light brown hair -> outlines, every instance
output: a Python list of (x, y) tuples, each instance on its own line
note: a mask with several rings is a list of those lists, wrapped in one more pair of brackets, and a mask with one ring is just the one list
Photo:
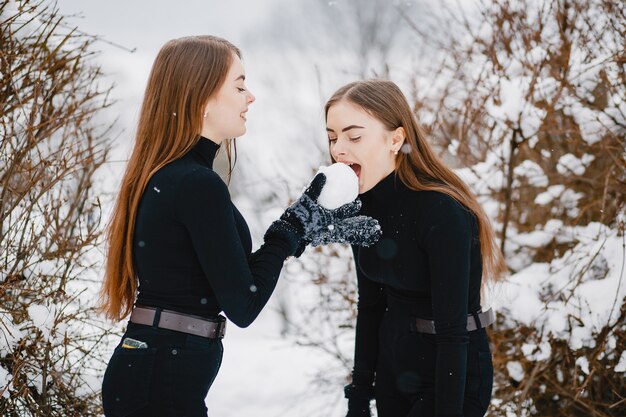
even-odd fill
[[(233, 59), (233, 54), (242, 57), (239, 49), (224, 39), (207, 35), (180, 38), (169, 41), (160, 50), (155, 60), (148, 80), (138, 123), (134, 147), (121, 183), (121, 187), (107, 232), (107, 256), (100, 308), (107, 318), (121, 320), (131, 312), (135, 300), (138, 284), (132, 257), (132, 242), (139, 202), (150, 178), (162, 167), (186, 154), (199, 142), (203, 119), (203, 109), (209, 98), (223, 84)], [(233, 167), (231, 147), (235, 140), (227, 140), (226, 148), (231, 175)]]
[(490, 222), (483, 209), (470, 189), (433, 151), (425, 139), (425, 135), (419, 126), (405, 96), (395, 83), (385, 80), (367, 80), (349, 83), (335, 92), (325, 105), (325, 113), (326, 117), (331, 106), (340, 101), (346, 100), (360, 107), (382, 122), (390, 132), (402, 126), (406, 135), (403, 151), (396, 158), (396, 171), (401, 181), (409, 188), (417, 191), (428, 190), (437, 191), (448, 195), (470, 210), (475, 215), (478, 222), (483, 266), (483, 277), (492, 281), (498, 281), (508, 270), (495, 238)]

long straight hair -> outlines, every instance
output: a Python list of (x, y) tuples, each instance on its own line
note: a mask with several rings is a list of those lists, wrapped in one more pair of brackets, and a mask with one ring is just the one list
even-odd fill
[[(159, 169), (190, 151), (199, 142), (203, 118), (202, 111), (209, 98), (223, 84), (233, 59), (233, 54), (241, 57), (240, 50), (225, 39), (208, 35), (179, 38), (169, 41), (160, 50), (153, 64), (146, 88), (136, 133), (134, 147), (121, 183), (121, 187), (107, 232), (107, 254), (104, 281), (100, 296), (100, 310), (110, 319), (121, 320), (131, 312), (135, 300), (138, 284), (132, 257), (132, 241), (135, 227), (138, 205), (149, 180)], [(231, 147), (235, 140), (227, 140), (226, 151), (229, 162), (229, 176), (233, 168)]]
[(403, 151), (396, 156), (396, 171), (401, 181), (409, 188), (417, 191), (428, 190), (441, 192), (453, 198), (472, 212), (478, 221), (483, 269), (483, 277), (493, 282), (498, 281), (508, 270), (488, 218), (473, 192), (433, 151), (425, 139), (425, 135), (419, 126), (405, 96), (395, 83), (385, 80), (368, 80), (349, 83), (335, 92), (325, 105), (325, 113), (326, 117), (331, 106), (340, 101), (345, 100), (360, 107), (382, 122), (390, 132), (402, 126), (406, 135)]

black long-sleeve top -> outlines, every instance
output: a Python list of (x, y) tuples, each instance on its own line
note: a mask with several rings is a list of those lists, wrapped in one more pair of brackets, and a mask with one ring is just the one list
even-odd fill
[(232, 203), (227, 186), (213, 169), (213, 161), (219, 145), (206, 138), (201, 138), (191, 151), (157, 171), (150, 180), (142, 196), (138, 209), (133, 241), (133, 259), (139, 281), (137, 304), (153, 306), (206, 317), (215, 315), (223, 311), (230, 320), (240, 327), (246, 327), (258, 316), (274, 289), (285, 259), (293, 253), (292, 244), (277, 237), (268, 238), (258, 251), (251, 253), (252, 242), (248, 226), (241, 214)]
[(376, 218), (380, 223), (384, 235), (374, 246), (363, 248), (353, 246), (357, 274), (359, 295), (355, 353), (355, 370), (375, 372), (378, 352), (378, 330), (387, 305), (387, 293), (419, 303), (424, 319), (433, 319), (435, 323), (437, 347), (435, 375), (435, 403), (437, 415), (461, 416), (462, 412), (469, 338), (466, 327), (468, 312), (480, 311), (480, 292), (482, 265), (477, 220), (471, 212), (448, 195), (434, 191), (416, 191), (409, 189), (393, 172), (372, 189), (360, 196), (363, 203), (361, 213)]

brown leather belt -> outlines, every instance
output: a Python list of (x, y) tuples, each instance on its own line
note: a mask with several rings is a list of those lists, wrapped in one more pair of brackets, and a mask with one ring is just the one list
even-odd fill
[[(480, 328), (483, 328), (488, 326), (495, 322), (495, 314), (491, 308), (484, 312), (472, 313), (467, 316), (467, 331), (474, 331)], [(425, 319), (415, 318), (415, 326), (414, 330), (421, 333), (436, 334), (435, 325), (434, 321)]]
[(130, 321), (133, 323), (152, 326), (191, 334), (213, 339), (217, 338), (221, 339), (225, 336), (226, 321), (223, 316), (219, 316), (217, 321), (159, 308), (143, 306), (137, 306), (132, 310)]

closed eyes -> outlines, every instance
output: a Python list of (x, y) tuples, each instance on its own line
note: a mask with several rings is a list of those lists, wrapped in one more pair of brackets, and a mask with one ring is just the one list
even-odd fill
[[(349, 137), (348, 139), (353, 142), (359, 141), (358, 140), (362, 137), (360, 136), (356, 137)], [(329, 143), (333, 144), (336, 143), (337, 139), (338, 138), (329, 138)]]

